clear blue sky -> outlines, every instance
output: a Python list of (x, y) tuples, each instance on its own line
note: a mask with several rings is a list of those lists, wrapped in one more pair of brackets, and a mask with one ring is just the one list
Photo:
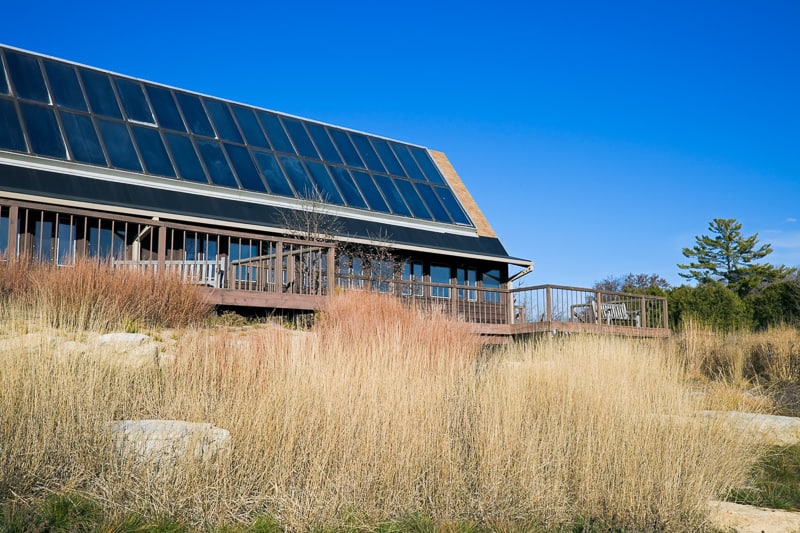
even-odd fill
[(713, 217), (738, 218), (745, 232), (773, 245), (772, 264), (800, 265), (800, 1), (540, 2), (251, 2), (80, 2), (6, 2), (0, 22), (0, 42), (141, 78), (423, 145), (446, 153), (512, 255), (533, 259), (537, 267), (526, 283), (589, 286), (607, 276), (655, 272), (674, 284), (682, 283), (676, 264)]

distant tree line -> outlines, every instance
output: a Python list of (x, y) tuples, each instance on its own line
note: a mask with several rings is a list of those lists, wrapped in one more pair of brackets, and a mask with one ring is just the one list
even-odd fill
[(762, 260), (772, 252), (771, 244), (758, 244), (758, 233), (747, 237), (742, 234), (742, 225), (734, 219), (715, 218), (708, 225), (709, 234), (697, 236), (693, 247), (681, 250), (688, 263), (676, 265), (682, 270), (680, 276), (697, 284), (673, 287), (663, 278), (655, 274), (629, 274), (618, 278), (610, 277), (595, 284), (595, 289), (639, 293), (666, 297), (668, 301), (670, 327), (677, 330), (686, 319), (694, 319), (722, 332), (740, 329), (765, 329), (771, 326), (786, 325), (800, 327), (800, 277), (796, 268), (772, 265)]

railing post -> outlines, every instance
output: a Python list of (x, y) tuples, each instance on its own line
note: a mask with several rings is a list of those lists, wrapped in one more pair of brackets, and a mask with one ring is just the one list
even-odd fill
[[(15, 260), (19, 258), (19, 251), (17, 245), (17, 238), (19, 208), (15, 205), (11, 205), (9, 212), (8, 241), (8, 260), (14, 259)], [(11, 252), (12, 248), (14, 252)]]
[(602, 314), (603, 316), (602, 308), (602, 304), (601, 297), (602, 295), (600, 291), (596, 291), (595, 296), (596, 305), (595, 320), (595, 324), (602, 324)]
[(547, 285), (546, 290), (546, 320), (548, 323), (552, 321), (553, 314), (552, 311), (552, 287)]
[(647, 327), (647, 317), (646, 306), (647, 300), (643, 295), (640, 300), (641, 300), (640, 307), (640, 322), (639, 327)]
[(275, 255), (274, 278), (274, 285), (276, 289), (276, 292), (283, 292), (283, 245), (282, 241), (278, 240), (275, 247)]
[(663, 304), (663, 322), (662, 327), (665, 328), (669, 328), (668, 315), (668, 308), (667, 299), (665, 298), (662, 300)]
[(167, 234), (167, 227), (163, 225), (159, 226), (158, 237), (157, 265), (157, 272), (165, 272), (166, 260)]
[(335, 291), (336, 283), (336, 271), (335, 264), (336, 258), (335, 249), (335, 245), (331, 244), (328, 249), (327, 254), (327, 289), (329, 295), (333, 295)]
[(511, 292), (510, 284), (508, 283), (501, 294), (501, 301), (504, 302), (506, 311), (506, 322), (509, 324), (515, 324), (514, 308), (515, 308), (514, 296)]

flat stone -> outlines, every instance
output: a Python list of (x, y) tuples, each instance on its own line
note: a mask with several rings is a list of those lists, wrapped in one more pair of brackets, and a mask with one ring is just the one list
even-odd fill
[(230, 453), (232, 443), (229, 431), (206, 423), (189, 422), (178, 420), (167, 420), (148, 419), (144, 420), (125, 420), (113, 422), (111, 428), (117, 450), (126, 455), (133, 454), (134, 458), (161, 465), (173, 465), (180, 458), (188, 455), (195, 459), (207, 461), (222, 454)]
[(732, 530), (738, 533), (760, 533), (764, 532), (777, 533), (786, 533), (795, 532), (800, 529), (800, 513), (745, 505), (728, 502), (713, 501), (709, 503), (710, 519), (713, 525), (724, 531)]
[(796, 444), (800, 443), (800, 419), (793, 417), (750, 413), (735, 411), (700, 411), (700, 415), (724, 420), (732, 426), (741, 431), (754, 434), (764, 443), (783, 446)]
[(92, 341), (89, 354), (94, 355), (112, 364), (116, 364), (130, 368), (143, 368), (158, 365), (158, 346), (155, 341), (145, 334), (137, 333), (109, 333), (97, 337)]

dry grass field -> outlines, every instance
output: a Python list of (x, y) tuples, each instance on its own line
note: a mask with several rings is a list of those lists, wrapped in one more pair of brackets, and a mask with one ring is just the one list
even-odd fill
[[(92, 531), (142, 531), (141, 523), (170, 523), (163, 530), (392, 531), (570, 530), (693, 531), (708, 528), (707, 502), (745, 484), (759, 450), (748, 439), (717, 421), (694, 415), (702, 406), (696, 390), (709, 384), (715, 372), (729, 372), (731, 385), (746, 377), (733, 360), (712, 368), (700, 331), (666, 342), (594, 337), (546, 338), (487, 351), (460, 323), (406, 309), (398, 301), (356, 291), (332, 298), (310, 329), (300, 330), (268, 324), (234, 328), (202, 323), (207, 310), (197, 294), (171, 279), (82, 267), (74, 270), (0, 270), (0, 344), (15, 337), (26, 340), (0, 352), (0, 524), (21, 524), (38, 503), (65, 496), (87, 503)], [(232, 451), (205, 462), (187, 456), (174, 465), (154, 465), (117, 452), (110, 430), (112, 420), (171, 419), (210, 423), (231, 431)], [(129, 369), (86, 353), (66, 355), (58, 345), (101, 331), (144, 330), (162, 346), (163, 364)]]

